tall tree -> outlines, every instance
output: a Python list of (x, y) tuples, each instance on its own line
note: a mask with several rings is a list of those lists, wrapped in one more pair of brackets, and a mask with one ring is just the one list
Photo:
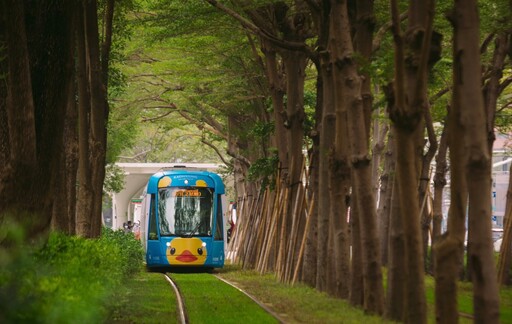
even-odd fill
[(407, 268), (406, 273), (405, 313), (404, 321), (419, 323), (426, 323), (426, 305), (424, 281), (423, 253), (421, 239), (419, 198), (417, 193), (419, 169), (418, 145), (423, 136), (422, 112), (428, 104), (426, 95), (428, 64), (432, 31), (432, 26), (434, 11), (434, 1), (410, 1), (408, 13), (408, 27), (404, 35), (401, 29), (399, 16), (398, 1), (391, 0), (391, 6), (393, 21), (393, 33), (395, 48), (395, 75), (394, 88), (396, 104), (390, 114), (396, 134), (397, 156), (397, 178), (401, 215), (405, 237), (405, 247)]
[(499, 300), (493, 252), (491, 232), (491, 172), (492, 161), (488, 147), (487, 140), (485, 107), (481, 87), (481, 70), (479, 40), (479, 17), (477, 5), (477, 1), (460, 1), (456, 0), (454, 10), (454, 61), (460, 75), (455, 79), (454, 87), (458, 87), (461, 123), (464, 128), (463, 137), (463, 144), (465, 152), (464, 168), (468, 190), (468, 196), (469, 206), (468, 219), (470, 226), (473, 230), (473, 245), (468, 257), (471, 261), (471, 270), (473, 279), (473, 296), (475, 308), (475, 322), (499, 323)]
[(77, 226), (77, 234), (87, 237), (96, 237), (100, 235), (101, 227), (101, 216), (103, 185), (105, 174), (107, 134), (107, 128), (109, 109), (107, 99), (107, 72), (102, 69), (108, 69), (111, 41), (114, 4), (113, 0), (108, 0), (107, 7), (105, 38), (103, 47), (100, 46), (98, 26), (98, 10), (96, 1), (85, 1), (81, 3), (80, 22), (78, 37), (79, 77), (83, 77), (79, 84), (80, 126), (80, 141), (79, 184)]
[[(321, 109), (322, 115), (321, 122), (319, 126), (319, 187), (323, 192), (327, 187), (330, 192), (330, 162), (334, 150), (333, 145), (336, 129), (335, 92), (333, 75), (332, 54), (332, 49), (328, 49), (329, 29), (329, 17), (331, 17), (331, 12), (330, 5), (322, 4), (319, 7), (320, 12), (317, 21), (321, 24), (326, 24), (318, 31), (322, 32), (319, 42), (318, 53), (319, 51), (319, 69), (318, 73), (322, 79), (322, 93), (321, 93), (323, 105)], [(333, 282), (329, 282), (329, 275), (331, 268), (327, 266), (327, 261), (331, 256), (328, 252), (330, 245), (329, 234), (327, 234), (325, 239), (317, 239), (316, 281), (316, 288), (321, 291), (325, 291), (336, 286)], [(330, 223), (332, 210), (331, 205), (332, 200), (330, 194), (320, 194), (318, 197), (318, 232), (325, 233), (329, 233), (331, 227)]]
[[(344, 1), (331, 1), (334, 31), (331, 36), (335, 41), (335, 70), (334, 75), (335, 81), (341, 85), (343, 97), (343, 101), (338, 100), (339, 105), (337, 109), (345, 110), (347, 115), (349, 146), (349, 153), (353, 174), (352, 184), (356, 199), (351, 203), (355, 204), (359, 214), (361, 242), (363, 255), (364, 307), (370, 312), (383, 313), (383, 295), (382, 276), (380, 264), (380, 251), (378, 240), (376, 212), (371, 179), (371, 167), (369, 149), (369, 125), (367, 121), (369, 117), (369, 112), (365, 113), (362, 90), (363, 78), (359, 75), (354, 57), (354, 51), (348, 12), (348, 3)], [(371, 10), (365, 14), (372, 14)]]
[(62, 132), (72, 72), (72, 59), (73, 29), (71, 23), (72, 4), (66, 1), (41, 1), (35, 4), (30, 2), (5, 0), (0, 2), (1, 12), (2, 35), (6, 46), (6, 64), (1, 64), (2, 74), (6, 76), (6, 90), (1, 92), (3, 98), (0, 102), (0, 116), (3, 116), (8, 132), (0, 132), (2, 147), (0, 179), (0, 217), (2, 221), (9, 215), (18, 219), (25, 227), (28, 239), (46, 233), (49, 228), (54, 202), (58, 197), (54, 196), (58, 170), (64, 167), (61, 163), (59, 151), (62, 141)]

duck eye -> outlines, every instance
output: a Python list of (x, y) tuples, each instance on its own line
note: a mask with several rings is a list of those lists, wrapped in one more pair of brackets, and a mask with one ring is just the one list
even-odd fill
[(199, 255), (202, 255), (203, 253), (203, 249), (202, 248), (198, 248), (197, 250)]
[(176, 251), (177, 250), (173, 247), (171, 247), (170, 251), (171, 255), (174, 255)]

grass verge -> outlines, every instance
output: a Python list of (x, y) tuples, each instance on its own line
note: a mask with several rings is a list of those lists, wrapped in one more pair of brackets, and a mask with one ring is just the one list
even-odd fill
[(380, 317), (367, 315), (362, 309), (354, 308), (346, 301), (334, 298), (328, 295), (303, 284), (297, 284), (292, 287), (277, 281), (273, 274), (260, 275), (253, 271), (246, 271), (240, 270), (237, 266), (229, 265), (220, 271), (220, 276), (232, 282), (259, 300), (267, 305), (277, 313), (288, 323), (363, 323), (367, 324), (376, 323), (392, 323)]
[[(471, 282), (458, 282), (458, 301), (459, 311), (466, 314), (473, 314), (473, 288)], [(512, 323), (512, 287), (500, 287), (500, 323)], [(426, 293), (429, 312), (429, 322), (434, 323), (435, 321), (435, 279), (431, 276), (426, 276), (425, 281)], [(473, 323), (472, 319), (460, 317), (460, 323)]]
[(142, 272), (126, 282), (124, 286), (120, 288), (111, 299), (107, 309), (111, 310), (108, 318), (105, 323), (150, 323), (154, 324), (167, 323), (177, 323), (176, 298), (174, 292), (161, 273), (157, 273)]

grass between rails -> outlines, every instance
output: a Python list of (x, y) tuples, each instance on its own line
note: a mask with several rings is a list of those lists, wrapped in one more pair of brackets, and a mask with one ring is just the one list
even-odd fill
[(277, 323), (273, 316), (266, 312), (257, 304), (243, 293), (231, 286), (226, 284), (215, 277), (204, 273), (174, 273), (170, 275), (176, 282), (183, 297), (190, 323), (243, 323), (247, 324), (254, 323)]
[(111, 304), (108, 307), (111, 313), (105, 323), (149, 323), (153, 324), (166, 323), (177, 323), (176, 297), (171, 287), (164, 278), (163, 274), (157, 273), (141, 272), (131, 279), (121, 288), (116, 293), (111, 300)]

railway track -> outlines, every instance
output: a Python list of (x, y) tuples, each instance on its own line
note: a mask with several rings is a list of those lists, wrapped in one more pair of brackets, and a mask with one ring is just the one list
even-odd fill
[(178, 315), (178, 319), (179, 323), (184, 324), (185, 324), (189, 323), (188, 318), (186, 311), (184, 302), (180, 291), (178, 287), (174, 281), (173, 281), (169, 275), (165, 274), (163, 275), (172, 287), (174, 291), (175, 292), (177, 305), (176, 306)]
[[(190, 323), (190, 319), (185, 302), (184, 293), (180, 287), (180, 280), (177, 280), (167, 273), (164, 273), (165, 278), (172, 287), (176, 295), (176, 300), (177, 304), (176, 306), (178, 317), (178, 322), (182, 324), (186, 324)], [(277, 323), (285, 323), (285, 321), (277, 314), (264, 304), (248, 293), (231, 282), (216, 275), (210, 274), (201, 274), (201, 276), (209, 276), (214, 277), (225, 285), (235, 289), (236, 291), (240, 292), (246, 296), (256, 304), (265, 312), (269, 315), (274, 318)], [(203, 299), (209, 300), (208, 293), (214, 294), (217, 292), (205, 289)], [(227, 303), (219, 303), (217, 307), (227, 306)], [(233, 298), (232, 302), (237, 302), (240, 298)], [(228, 296), (226, 296), (226, 301), (229, 302)], [(237, 316), (241, 314), (233, 314), (233, 316)]]

